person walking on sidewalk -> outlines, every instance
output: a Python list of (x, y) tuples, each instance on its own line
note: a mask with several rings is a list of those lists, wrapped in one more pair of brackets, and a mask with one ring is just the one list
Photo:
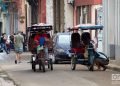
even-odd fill
[(16, 65), (18, 60), (19, 63), (21, 63), (21, 55), (23, 51), (23, 47), (24, 37), (22, 36), (20, 31), (19, 30), (18, 34), (15, 35), (14, 40), (14, 44), (16, 56), (15, 63)]
[(1, 40), (1, 48), (4, 49), (7, 54), (9, 54), (7, 48), (6, 44), (7, 38), (6, 37), (6, 33), (2, 33)]
[(26, 50), (26, 46), (25, 48), (26, 40), (25, 42), (26, 36), (23, 32), (21, 32), (21, 36), (22, 34), (24, 38), (23, 47), (23, 52), (27, 51)]

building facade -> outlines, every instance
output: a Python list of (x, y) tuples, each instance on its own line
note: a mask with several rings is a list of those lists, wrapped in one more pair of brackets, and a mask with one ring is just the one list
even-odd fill
[[(74, 2), (74, 23), (73, 21), (74, 26), (80, 24), (103, 24), (101, 23), (102, 21), (102, 15), (101, 17), (100, 13), (101, 15), (100, 8), (102, 8), (102, 0), (73, 0)], [(93, 40), (97, 39), (97, 45), (96, 43), (97, 50), (101, 51), (102, 53), (102, 46), (103, 48), (102, 43), (99, 42), (100, 37), (98, 36), (102, 36), (102, 32), (100, 32), (96, 30), (97, 31), (93, 30), (95, 31), (89, 31), (91, 35), (91, 39)]]
[(103, 0), (104, 20), (104, 52), (112, 59), (116, 60), (116, 63), (120, 64), (120, 0)]
[(1, 14), (2, 23), (1, 24), (1, 33), (7, 33), (5, 34), (10, 35), (18, 32), (18, 30), (24, 32), (25, 34), (26, 30), (26, 24), (25, 20), (26, 22), (25, 7), (25, 1), (27, 0), (0, 0)]
[(1, 5), (1, 21), (2, 19), (1, 26), (1, 31), (0, 32), (2, 33), (6, 33), (8, 35), (13, 34), (16, 30), (18, 27), (18, 21), (17, 23), (18, 19), (18, 15), (17, 12), (18, 14), (17, 7), (17, 6), (15, 2), (13, 1), (11, 1), (1, 0), (0, 4), (1, 3), (0, 7)]
[(40, 23), (47, 23), (53, 25), (53, 32), (58, 31), (58, 32), (62, 32), (66, 30), (69, 27), (73, 27), (73, 6), (72, 6), (66, 2), (68, 1), (66, 0), (26, 0), (28, 1), (31, 8), (31, 24)]
[(27, 0), (27, 1), (29, 4), (31, 8), (31, 24), (40, 23), (46, 23), (46, 0)]
[(66, 0), (64, 0), (65, 4), (64, 3), (65, 6), (64, 7), (65, 13), (64, 11), (65, 17), (64, 16), (65, 25), (64, 27), (65, 29), (66, 32), (69, 27), (73, 27), (74, 21), (74, 7), (73, 2), (70, 2)]
[(80, 24), (84, 24), (89, 23), (97, 24), (97, 9), (101, 7), (102, 3), (102, 0), (74, 0), (74, 25)]

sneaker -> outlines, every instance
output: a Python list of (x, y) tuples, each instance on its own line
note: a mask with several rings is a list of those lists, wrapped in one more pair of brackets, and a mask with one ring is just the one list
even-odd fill
[(17, 64), (17, 60), (15, 60), (15, 64)]

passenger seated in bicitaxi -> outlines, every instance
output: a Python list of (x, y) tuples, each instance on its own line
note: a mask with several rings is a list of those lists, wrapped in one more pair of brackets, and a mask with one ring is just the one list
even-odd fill
[(39, 45), (40, 33), (39, 31), (34, 37), (34, 41), (33, 44), (35, 45), (31, 45), (35, 47), (34, 48), (36, 51), (37, 54), (37, 48)]
[(35, 52), (36, 54), (36, 43), (35, 45), (36, 42), (34, 40), (35, 34), (32, 34), (29, 38), (28, 47), (30, 52), (34, 54)]
[(37, 53), (40, 53), (40, 50), (44, 50), (45, 38), (43, 35), (44, 34), (40, 34), (39, 40), (38, 40)]
[(85, 47), (85, 51), (84, 55), (85, 59), (88, 59), (88, 46), (90, 42), (91, 38), (90, 33), (88, 32), (83, 32), (81, 36), (81, 39)]
[(71, 40), (71, 44), (72, 52), (80, 53), (84, 53), (84, 46), (81, 42), (80, 38), (80, 34), (77, 32), (73, 33), (72, 32)]

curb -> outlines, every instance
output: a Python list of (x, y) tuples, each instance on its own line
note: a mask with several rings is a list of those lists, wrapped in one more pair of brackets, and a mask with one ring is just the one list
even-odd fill
[(114, 66), (112, 66), (108, 65), (108, 67), (107, 65), (108, 69), (120, 72), (120, 67)]
[[(5, 77), (1, 77), (1, 78), (9, 80), (15, 85), (13, 86), (20, 86), (20, 84), (18, 84), (15, 80), (10, 77), (10, 75), (7, 75), (9, 74), (0, 67), (0, 74), (1, 74), (5, 75)], [(0, 75), (0, 76), (1, 76), (2, 75)]]

